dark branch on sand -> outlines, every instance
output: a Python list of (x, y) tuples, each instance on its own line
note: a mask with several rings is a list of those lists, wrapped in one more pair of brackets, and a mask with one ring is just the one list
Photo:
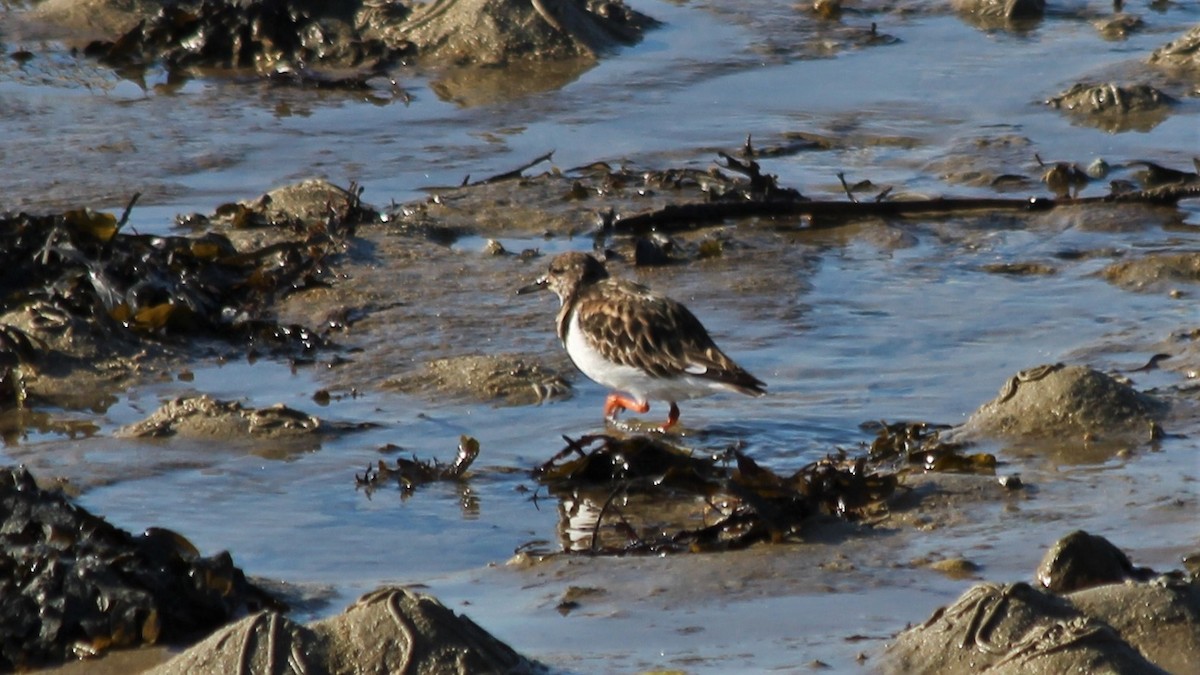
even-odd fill
[[(740, 201), (674, 204), (616, 219), (613, 225), (614, 231), (639, 234), (655, 229), (668, 230), (683, 230), (735, 218), (789, 216), (808, 216), (814, 219), (813, 227), (834, 226), (842, 221), (870, 217), (890, 217), (963, 213), (987, 210), (998, 210), (1018, 212), (1042, 212), (1061, 207), (1118, 204), (1174, 205), (1181, 200), (1200, 197), (1200, 184), (1162, 186), (1151, 189), (1093, 197), (1071, 198), (940, 198), (923, 200), (859, 202), (808, 200), (802, 197), (787, 199), (779, 198), (755, 199)], [(740, 169), (757, 172), (756, 162), (738, 163)]]
[(473, 185), (489, 184), (521, 177), (524, 171), (543, 162), (551, 161), (553, 155), (555, 151), (552, 150), (533, 159), (517, 168), (474, 182), (469, 181), (470, 176), (465, 177), (461, 187)]

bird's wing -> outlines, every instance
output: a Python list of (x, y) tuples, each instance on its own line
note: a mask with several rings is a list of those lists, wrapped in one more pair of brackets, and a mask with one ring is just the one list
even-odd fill
[(578, 299), (576, 308), (580, 329), (589, 343), (607, 359), (620, 364), (637, 367), (657, 377), (670, 377), (685, 373), (726, 383), (750, 393), (762, 393), (763, 383), (739, 367), (717, 347), (700, 321), (683, 305), (671, 299), (654, 293), (637, 283), (613, 279), (597, 284)]

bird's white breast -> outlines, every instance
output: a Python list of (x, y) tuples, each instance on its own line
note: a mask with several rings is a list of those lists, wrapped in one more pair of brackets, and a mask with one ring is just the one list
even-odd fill
[(728, 387), (718, 382), (686, 373), (673, 377), (654, 377), (638, 368), (609, 361), (590, 344), (579, 324), (577, 312), (571, 312), (564, 346), (575, 365), (589, 378), (611, 389), (630, 394), (640, 403), (648, 400), (679, 401), (710, 395), (719, 391), (728, 391)]

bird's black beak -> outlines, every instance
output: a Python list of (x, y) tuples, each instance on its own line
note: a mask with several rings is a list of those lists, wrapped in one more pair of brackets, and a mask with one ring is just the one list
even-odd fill
[(522, 287), (517, 290), (518, 295), (526, 294), (544, 290), (548, 288), (548, 279), (543, 276), (531, 284)]

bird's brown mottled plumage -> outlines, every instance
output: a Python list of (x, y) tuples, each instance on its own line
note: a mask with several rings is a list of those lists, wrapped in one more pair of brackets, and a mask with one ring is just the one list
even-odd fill
[[(746, 394), (761, 394), (765, 385), (736, 364), (718, 348), (698, 319), (683, 305), (667, 297), (655, 294), (642, 285), (626, 280), (607, 278), (580, 287), (573, 308), (578, 312), (579, 325), (590, 345), (610, 361), (639, 368), (655, 377), (674, 377), (686, 372), (727, 384)], [(560, 328), (565, 328), (565, 322), (560, 319)], [(560, 332), (560, 339), (565, 341), (566, 335)]]

